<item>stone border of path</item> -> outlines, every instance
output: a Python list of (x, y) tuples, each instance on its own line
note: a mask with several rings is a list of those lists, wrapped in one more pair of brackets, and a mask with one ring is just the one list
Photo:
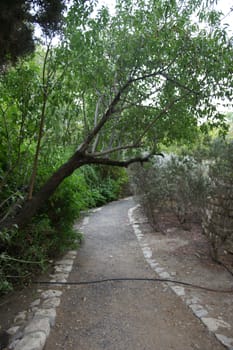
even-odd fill
[[(30, 306), (29, 309), (21, 312), (15, 317), (13, 326), (6, 331), (10, 336), (10, 342), (7, 349), (12, 350), (42, 350), (50, 333), (50, 329), (55, 325), (56, 313), (56, 308), (60, 305), (60, 301), (63, 291), (64, 286), (55, 285), (53, 289), (37, 289), (40, 297), (33, 301)], [(72, 270), (74, 260), (77, 254), (77, 251), (71, 250), (66, 253), (61, 260), (57, 261), (54, 267), (54, 273), (50, 275), (50, 282), (67, 282), (69, 275)], [(81, 225), (78, 229), (81, 230), (89, 223), (89, 217), (87, 216), (83, 218)], [(101, 207), (90, 211), (93, 212), (101, 210)]]
[[(15, 317), (14, 322), (11, 328), (6, 331), (10, 334), (10, 343), (7, 349), (14, 350), (43, 350), (51, 328), (55, 325), (56, 313), (56, 309), (60, 303), (60, 299), (62, 295), (64, 287), (58, 285), (52, 289), (38, 289), (40, 297), (32, 302), (28, 310), (22, 311)], [(213, 333), (220, 342), (229, 350), (233, 350), (233, 338), (229, 338), (217, 332), (218, 327), (230, 327), (227, 323), (221, 320), (208, 317), (208, 312), (200, 303), (196, 298), (188, 299), (185, 295), (185, 288), (177, 285), (168, 285), (176, 295), (180, 297), (198, 318), (202, 321), (209, 331)], [(128, 217), (143, 253), (145, 259), (152, 269), (162, 278), (172, 278), (170, 274), (154, 259), (152, 259), (152, 251), (148, 244), (143, 241), (144, 236), (139, 227), (139, 224), (136, 224), (134, 218), (134, 211), (140, 206), (138, 205), (128, 210)], [(78, 251), (68, 251), (61, 260), (57, 261), (54, 268), (55, 272), (51, 276), (51, 282), (66, 282), (72, 269), (74, 260)], [(82, 230), (89, 222), (89, 217), (85, 216), (79, 229)], [(90, 212), (100, 211), (103, 208), (98, 208)]]
[[(59, 306), (62, 293), (62, 287), (56, 286), (55, 288), (51, 289), (38, 290), (40, 297), (33, 301), (30, 306), (29, 309), (21, 312), (15, 317), (13, 326), (6, 332), (10, 334), (10, 343), (7, 349), (14, 350), (43, 350), (46, 340), (49, 335), (51, 327), (55, 326), (56, 308)], [(50, 282), (66, 282), (73, 265), (73, 262), (77, 254), (77, 251), (69, 251), (61, 260), (57, 261), (54, 267), (55, 271), (51, 276)]]
[[(233, 350), (233, 338), (230, 338), (222, 334), (218, 333), (218, 328), (231, 328), (231, 326), (226, 322), (222, 320), (215, 318), (208, 317), (208, 311), (201, 304), (199, 299), (195, 297), (191, 299), (187, 297), (185, 292), (185, 288), (178, 285), (172, 285), (164, 283), (178, 296), (179, 296), (192, 311), (195, 316), (207, 327), (208, 331), (212, 332), (219, 341), (223, 345), (229, 350)], [(152, 258), (152, 251), (149, 245), (143, 240), (144, 236), (142, 232), (139, 227), (138, 220), (134, 220), (134, 211), (140, 207), (139, 204), (134, 207), (129, 209), (128, 213), (128, 217), (143, 253), (145, 259), (152, 269), (162, 278), (168, 279), (172, 279), (171, 272), (170, 274), (166, 271), (164, 267), (156, 261), (156, 259)]]

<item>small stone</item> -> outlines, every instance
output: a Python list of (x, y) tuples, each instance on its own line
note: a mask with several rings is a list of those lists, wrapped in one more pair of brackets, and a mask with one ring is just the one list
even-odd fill
[(18, 339), (19, 340), (15, 340), (11, 342), (8, 346), (9, 349), (12, 350), (16, 348), (17, 342), (18, 344), (20, 340)]
[(8, 332), (11, 336), (15, 334), (19, 331), (20, 327), (21, 326), (15, 326), (10, 328), (7, 330), (7, 334)]
[(210, 318), (202, 317), (202, 321), (207, 327), (210, 331), (215, 332), (219, 329), (217, 328), (226, 328), (230, 329), (232, 327), (228, 323), (222, 320), (214, 318)]
[(155, 270), (159, 275), (160, 273), (164, 272), (164, 268), (160, 267), (156, 267)]
[(202, 305), (196, 304), (191, 304), (189, 305), (195, 315), (200, 318), (204, 317), (208, 315), (208, 311), (201, 306)]
[(49, 336), (50, 330), (50, 324), (49, 319), (45, 317), (43, 318), (39, 318), (35, 317), (24, 330), (25, 334), (27, 334), (35, 332), (44, 332), (47, 338), (48, 334)]
[(55, 270), (56, 272), (67, 273), (71, 272), (73, 266), (71, 265), (57, 265), (59, 266), (55, 266)]
[(56, 314), (56, 310), (53, 308), (49, 308), (51, 309), (40, 309), (36, 312), (34, 317), (37, 318), (37, 317), (40, 318), (44, 318), (44, 317), (48, 318), (51, 326), (53, 327), (55, 324)]
[(55, 297), (47, 299), (43, 302), (42, 307), (46, 309), (55, 308), (60, 305), (60, 298)]
[(152, 251), (149, 247), (146, 247), (142, 248), (142, 249), (144, 256), (146, 259), (150, 259), (152, 256)]
[(60, 297), (62, 295), (62, 291), (56, 290), (48, 290), (44, 292), (41, 295), (42, 298), (44, 299), (56, 297)]
[(21, 312), (15, 317), (14, 322), (14, 323), (21, 322), (25, 320), (27, 315), (27, 311), (23, 311)]
[(216, 336), (220, 341), (222, 343), (230, 350), (233, 350), (233, 338), (230, 338), (221, 334), (216, 334)]
[(58, 273), (50, 276), (52, 277), (51, 282), (66, 282), (69, 275), (70, 274), (64, 273)]
[(165, 279), (169, 279), (171, 277), (169, 273), (167, 272), (163, 272), (159, 274), (160, 277)]
[(58, 265), (73, 265), (73, 260), (71, 259), (63, 259), (59, 261), (55, 264)]
[(40, 299), (37, 299), (29, 305), (32, 307), (34, 307), (39, 305), (40, 303)]
[(177, 286), (171, 286), (171, 288), (175, 293), (176, 295), (180, 296), (184, 296), (185, 294), (185, 289), (183, 287)]
[(177, 273), (173, 271), (174, 272), (170, 272), (170, 274), (172, 277), (177, 275)]
[(24, 335), (23, 329), (22, 329), (19, 327), (18, 331), (10, 337), (11, 343), (16, 342), (22, 339)]
[(32, 307), (30, 311), (34, 314), (39, 308), (37, 307)]
[(70, 254), (77, 256), (75, 255), (77, 255), (77, 251), (76, 250), (72, 250), (67, 253)]
[(14, 349), (15, 350), (42, 350), (45, 344), (46, 338), (46, 334), (43, 332), (33, 332), (35, 333), (27, 334), (18, 342), (17, 343)]

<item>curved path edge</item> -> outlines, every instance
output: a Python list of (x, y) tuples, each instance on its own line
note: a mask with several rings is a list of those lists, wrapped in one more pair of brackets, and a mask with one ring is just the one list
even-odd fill
[[(185, 288), (175, 284), (171, 285), (164, 282), (177, 296), (181, 298), (184, 303), (190, 308), (192, 312), (207, 328), (210, 332), (214, 334), (218, 341), (228, 349), (233, 350), (233, 339), (221, 334), (217, 331), (219, 327), (225, 328), (224, 327), (228, 328), (228, 324), (222, 320), (212, 318), (208, 317), (208, 311), (198, 302), (194, 300), (186, 297)], [(172, 279), (172, 277), (158, 261), (154, 258), (152, 258), (152, 250), (149, 244), (145, 241), (143, 232), (141, 231), (140, 226), (134, 215), (135, 210), (141, 207), (139, 203), (134, 207), (129, 209), (128, 213), (129, 221), (132, 226), (140, 247), (141, 247), (143, 254), (145, 259), (149, 265), (161, 278), (168, 279)]]
[[(50, 333), (51, 327), (54, 327), (56, 318), (56, 309), (60, 304), (61, 297), (63, 293), (63, 286), (54, 284), (52, 289), (48, 287), (42, 289), (38, 289), (39, 297), (32, 302), (27, 310), (18, 313), (14, 319), (13, 325), (7, 330), (10, 340), (7, 349), (12, 350), (43, 350), (47, 339)], [(74, 260), (77, 255), (77, 250), (70, 250), (64, 255), (62, 259), (56, 262), (54, 268), (54, 273), (50, 275), (50, 282), (67, 282), (69, 275), (72, 270)], [(82, 229), (89, 223), (89, 217), (86, 216), (78, 226), (77, 228), (82, 231)], [(90, 211), (93, 212), (102, 209), (100, 208)]]
[[(12, 350), (43, 350), (51, 329), (55, 325), (56, 315), (56, 308), (60, 305), (60, 301), (63, 291), (63, 287), (55, 284), (53, 289), (37, 289), (41, 296), (32, 302), (28, 310), (21, 312), (15, 317), (14, 322), (11, 328), (6, 331), (10, 334), (10, 342), (7, 349)], [(228, 349), (233, 350), (233, 338), (226, 337), (215, 330), (217, 320), (209, 318), (207, 310), (199, 303), (192, 301), (185, 296), (185, 288), (178, 285), (172, 285), (164, 283), (178, 296), (182, 299), (185, 303), (207, 328), (210, 332), (214, 334), (218, 341)], [(167, 278), (172, 279), (170, 274), (152, 257), (152, 251), (148, 243), (145, 242), (144, 235), (140, 229), (140, 225), (136, 221), (134, 217), (134, 212), (141, 205), (137, 205), (129, 209), (128, 214), (129, 220), (143, 253), (145, 259), (151, 268), (162, 278)], [(69, 275), (72, 270), (74, 260), (78, 251), (72, 250), (66, 253), (61, 260), (57, 261), (54, 268), (54, 272), (51, 276), (50, 282), (67, 282)], [(89, 222), (89, 218), (87, 215), (78, 226), (81, 231)], [(91, 213), (102, 209), (100, 208), (90, 211)]]

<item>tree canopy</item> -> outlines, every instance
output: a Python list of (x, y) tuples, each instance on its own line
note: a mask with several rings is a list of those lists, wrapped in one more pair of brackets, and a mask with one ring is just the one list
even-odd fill
[[(202, 120), (208, 121), (209, 125), (221, 124), (223, 117), (217, 110), (213, 99), (232, 97), (232, 66), (231, 62), (232, 46), (231, 41), (227, 38), (225, 30), (219, 27), (219, 18), (217, 13), (205, 13), (201, 1), (189, 1), (185, 3), (161, 1), (140, 1), (136, 3), (129, 1), (118, 1), (115, 15), (111, 17), (106, 7), (100, 10), (95, 18), (85, 9), (76, 6), (71, 9), (67, 21), (67, 26), (64, 40), (56, 52), (57, 67), (66, 66), (65, 79), (68, 79), (69, 89), (75, 96), (72, 103), (79, 106), (79, 123), (83, 138), (89, 133), (88, 146), (89, 151), (106, 153), (108, 149), (122, 148), (131, 150), (143, 144), (148, 146), (154, 143), (190, 138), (194, 136)], [(193, 20), (193, 14), (197, 13), (198, 5), (204, 21), (209, 21), (204, 30)], [(89, 132), (100, 123), (96, 131)], [(65, 91), (66, 80), (63, 86)]]
[[(150, 155), (157, 152), (161, 143), (169, 143), (176, 140), (192, 140), (200, 130), (218, 125), (224, 127), (224, 117), (216, 108), (214, 99), (232, 98), (232, 39), (227, 36), (226, 28), (220, 27), (220, 14), (210, 9), (200, 0), (175, 1), (131, 0), (117, 0), (115, 14), (111, 16), (107, 8), (103, 7), (94, 14), (91, 2), (74, 3), (67, 15), (62, 39), (57, 47), (53, 48), (48, 45), (47, 50), (41, 49), (35, 58), (22, 62), (3, 77), (1, 83), (2, 134), (4, 142), (8, 149), (3, 152), (5, 175), (16, 168), (23, 159), (26, 149), (31, 154), (25, 182), (29, 189), (20, 210), (15, 214), (2, 221), (2, 228), (13, 224), (22, 225), (33, 216), (64, 179), (70, 175), (78, 168), (87, 164), (101, 164), (119, 166), (126, 166), (137, 161), (147, 161)], [(37, 175), (41, 170), (39, 159), (51, 159), (53, 172), (55, 167), (52, 158), (61, 153), (68, 158), (53, 174), (42, 184), (38, 184)], [(17, 146), (17, 152), (9, 159), (9, 145), (11, 151)], [(204, 23), (194, 21), (194, 16)]]

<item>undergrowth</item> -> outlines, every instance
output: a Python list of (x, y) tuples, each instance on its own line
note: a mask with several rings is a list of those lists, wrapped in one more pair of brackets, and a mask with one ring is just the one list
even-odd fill
[(6, 231), (0, 233), (0, 293), (6, 293), (13, 289), (15, 286), (27, 283), (38, 273), (46, 270), (53, 259), (59, 256), (69, 249), (76, 249), (82, 241), (82, 234), (73, 229), (74, 223), (81, 215), (81, 213), (89, 208), (99, 206), (118, 198), (123, 184), (128, 180), (125, 171), (122, 169), (111, 168), (107, 169), (88, 166), (77, 171), (63, 182), (55, 193), (49, 200), (36, 217), (27, 226), (20, 230), (16, 228)]

